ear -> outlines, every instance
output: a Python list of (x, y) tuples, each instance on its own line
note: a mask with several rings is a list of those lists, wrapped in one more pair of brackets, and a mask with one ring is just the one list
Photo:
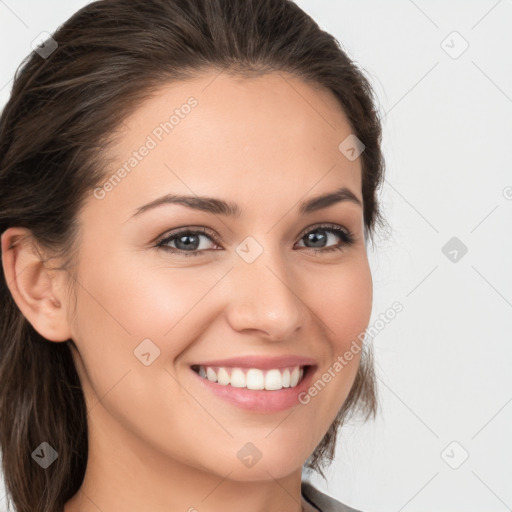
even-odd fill
[(52, 271), (48, 269), (36, 245), (32, 239), (30, 230), (15, 227), (6, 229), (1, 236), (2, 265), (7, 285), (18, 307), (24, 316), (38, 333), (48, 340), (56, 342), (67, 341), (71, 336), (67, 315), (67, 299), (64, 286), (66, 275), (66, 271)]

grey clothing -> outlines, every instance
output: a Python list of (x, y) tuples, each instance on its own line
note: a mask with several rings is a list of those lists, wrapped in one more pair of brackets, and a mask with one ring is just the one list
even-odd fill
[(321, 492), (308, 482), (302, 480), (301, 487), (302, 496), (306, 502), (313, 506), (313, 509), (316, 509), (321, 512), (362, 512), (348, 506)]

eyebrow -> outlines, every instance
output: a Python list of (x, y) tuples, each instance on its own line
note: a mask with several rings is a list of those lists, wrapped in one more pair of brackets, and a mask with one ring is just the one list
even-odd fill
[[(240, 217), (242, 213), (240, 206), (235, 203), (211, 197), (191, 196), (172, 194), (167, 194), (148, 203), (138, 208), (132, 216), (132, 218), (164, 204), (180, 204), (190, 208), (210, 213), (236, 217)], [(350, 202), (363, 207), (361, 200), (349, 189), (344, 186), (334, 191), (303, 201), (299, 204), (299, 214), (308, 214), (320, 210), (341, 202)]]

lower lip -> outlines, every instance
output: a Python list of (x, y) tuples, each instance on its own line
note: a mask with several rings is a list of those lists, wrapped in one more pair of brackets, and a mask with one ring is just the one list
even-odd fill
[(285, 410), (299, 404), (298, 396), (307, 390), (313, 377), (315, 367), (309, 366), (302, 379), (297, 386), (290, 388), (283, 388), (280, 390), (252, 390), (245, 388), (239, 388), (229, 385), (221, 385), (202, 377), (191, 368), (192, 373), (197, 377), (203, 386), (217, 396), (234, 405), (243, 409), (249, 410), (262, 413), (271, 413)]

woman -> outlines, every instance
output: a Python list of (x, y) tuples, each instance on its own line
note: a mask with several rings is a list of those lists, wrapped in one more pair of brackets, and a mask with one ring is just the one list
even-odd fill
[(368, 81), (335, 40), (290, 0), (102, 0), (85, 6), (58, 29), (47, 44), (30, 55), (16, 75), (10, 98), (0, 118), (0, 227), (2, 251), (0, 369), (0, 438), (5, 485), (17, 512), (262, 510), (271, 511), (352, 510), (302, 480), (302, 469), (319, 471), (333, 459), (337, 430), (357, 410), (370, 419), (377, 409), (371, 349), (362, 343), (372, 308), (372, 282), (366, 247), (377, 225), (384, 225), (376, 195), (384, 173), (379, 120)]

